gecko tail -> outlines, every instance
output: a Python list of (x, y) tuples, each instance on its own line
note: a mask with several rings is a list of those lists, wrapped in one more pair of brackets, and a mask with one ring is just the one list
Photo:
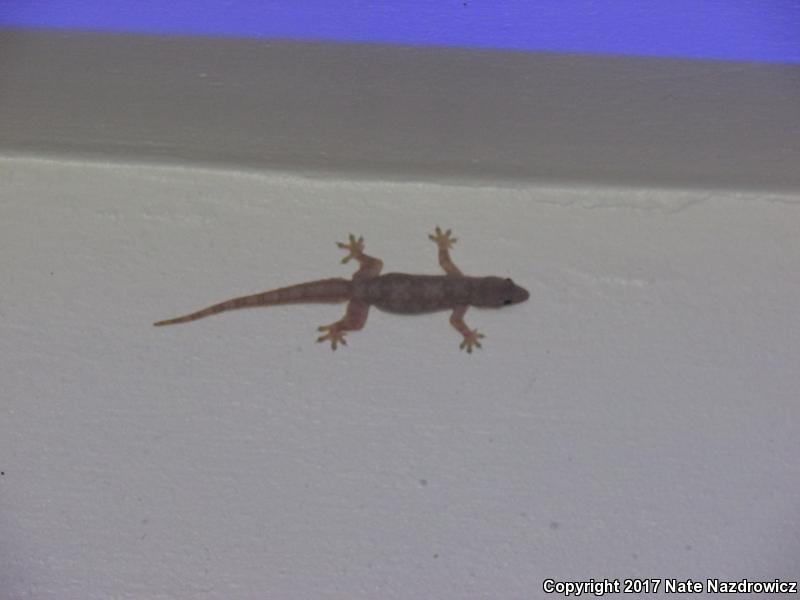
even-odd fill
[(229, 302), (225, 302), (179, 317), (156, 322), (152, 325), (158, 327), (189, 322), (203, 318), (221, 312), (235, 308), (243, 307), (245, 305), (234, 305)]
[(169, 325), (184, 323), (188, 322), (208, 316), (214, 313), (207, 313), (204, 311), (199, 311), (199, 312), (171, 319), (163, 320), (153, 323), (154, 326), (159, 327)]
[(226, 311), (243, 308), (304, 303), (340, 303), (350, 299), (352, 294), (351, 282), (343, 279), (327, 279), (287, 287), (228, 300), (180, 317), (155, 322), (154, 326), (158, 327), (189, 322)]

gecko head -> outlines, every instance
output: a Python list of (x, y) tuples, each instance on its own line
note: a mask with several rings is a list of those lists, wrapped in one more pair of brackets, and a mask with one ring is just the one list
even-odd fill
[(485, 277), (478, 287), (476, 298), (475, 306), (497, 308), (520, 303), (526, 301), (529, 297), (529, 292), (525, 289), (515, 284), (510, 278), (490, 277)]

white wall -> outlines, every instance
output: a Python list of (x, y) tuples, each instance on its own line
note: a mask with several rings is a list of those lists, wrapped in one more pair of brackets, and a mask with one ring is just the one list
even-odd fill
[[(798, 573), (798, 406), (800, 335), (797, 325), (800, 203), (799, 195), (539, 186), (444, 185), (341, 178), (315, 179), (277, 173), (77, 162), (7, 157), (0, 160), (0, 234), (4, 282), (0, 310), (0, 586), (3, 598), (539, 598), (543, 579), (648, 577), (790, 579)], [(529, 303), (496, 312), (470, 310), (467, 322), (487, 333), (483, 351), (462, 353), (445, 314), (402, 318), (373, 311), (366, 328), (335, 353), (315, 342), (316, 326), (339, 318), (342, 306), (301, 306), (242, 311), (162, 330), (150, 323), (232, 296), (309, 279), (350, 274), (333, 242), (358, 232), (389, 270), (436, 273), (435, 248), (426, 237), (435, 224), (452, 227), (460, 238), (453, 257), (466, 273), (510, 275), (532, 291)]]
[[(544, 580), (636, 577), (792, 579), (800, 570), (799, 372), (800, 90), (799, 67), (444, 50), (0, 31), (0, 599), (536, 598)], [(497, 312), (470, 310), (467, 322), (487, 334), (483, 350), (467, 356), (444, 314), (412, 318), (371, 313), (367, 327), (336, 353), (316, 342), (317, 326), (339, 319), (343, 306), (301, 306), (242, 311), (164, 330), (150, 324), (230, 297), (320, 277), (349, 275), (334, 242), (359, 233), (390, 270), (437, 273), (435, 246), (426, 237), (436, 224), (455, 229), (455, 260), (467, 273), (511, 276), (532, 292), (528, 303)]]

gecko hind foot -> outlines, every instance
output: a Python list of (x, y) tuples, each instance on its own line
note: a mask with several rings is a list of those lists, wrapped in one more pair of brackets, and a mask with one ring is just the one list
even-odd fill
[(363, 252), (364, 248), (364, 241), (363, 237), (356, 238), (353, 234), (349, 234), (349, 243), (336, 242), (338, 247), (349, 251), (349, 254), (342, 259), (341, 263), (345, 264), (352, 259), (358, 259), (364, 256)]
[(437, 226), (435, 229), (435, 233), (429, 235), (429, 239), (435, 242), (441, 249), (451, 249), (458, 239), (451, 236), (452, 231), (449, 229), (444, 232), (442, 232), (441, 228)]
[(332, 325), (322, 326), (318, 327), (318, 332), (328, 332), (324, 335), (320, 336), (317, 340), (318, 343), (326, 341), (330, 341), (332, 350), (335, 351), (340, 343), (344, 346), (348, 345), (345, 338), (345, 332), (339, 329), (336, 324)]
[(476, 330), (466, 330), (469, 332), (462, 334), (464, 338), (459, 347), (462, 350), (466, 349), (467, 353), (472, 353), (473, 347), (482, 348), (482, 346), (479, 340), (485, 338), (485, 335), (480, 333)]

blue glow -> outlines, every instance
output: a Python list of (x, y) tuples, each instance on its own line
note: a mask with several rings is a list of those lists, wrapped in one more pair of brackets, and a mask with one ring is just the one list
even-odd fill
[(800, 63), (800, 0), (394, 0), (390, 2), (375, 0), (0, 0), (0, 28), (46, 28), (89, 31), (350, 42), (603, 54), (790, 63)]

